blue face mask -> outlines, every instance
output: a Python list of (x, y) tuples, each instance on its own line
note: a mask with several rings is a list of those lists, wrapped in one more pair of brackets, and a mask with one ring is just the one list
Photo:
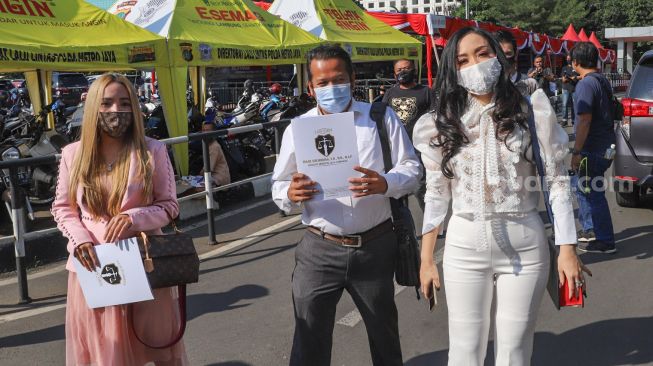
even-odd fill
[(352, 98), (351, 91), (351, 85), (349, 83), (345, 84), (331, 85), (314, 89), (315, 95), (318, 105), (325, 111), (329, 113), (340, 113), (345, 111), (349, 104)]

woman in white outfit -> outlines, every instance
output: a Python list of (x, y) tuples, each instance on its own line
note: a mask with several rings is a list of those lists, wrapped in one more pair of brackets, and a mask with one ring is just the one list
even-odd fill
[[(457, 32), (449, 41), (444, 51), (436, 87), (439, 98), (435, 111), (422, 117), (416, 124), (413, 137), (416, 148), (421, 152), (427, 175), (420, 276), (423, 291), (428, 298), (433, 286), (440, 288), (439, 275), (433, 259), (437, 234), (452, 199), (453, 214), (448, 227), (443, 263), (444, 277), (448, 306), (450, 342), (449, 366), (483, 365), (485, 357), (492, 315), (496, 325), (494, 336), (496, 365), (530, 365), (537, 312), (547, 283), (549, 256), (543, 223), (537, 211), (538, 201), (540, 197), (527, 122), (528, 103), (510, 81), (509, 65), (499, 46), (487, 32), (474, 28), (466, 28)], [(568, 135), (556, 122), (556, 116), (545, 94), (539, 90), (531, 97), (555, 220), (556, 244), (561, 246), (558, 261), (561, 278), (567, 278), (573, 293), (582, 285), (584, 268), (575, 251), (577, 240), (567, 172), (563, 161), (568, 151)], [(493, 296), (496, 290), (496, 314), (490, 314)]]

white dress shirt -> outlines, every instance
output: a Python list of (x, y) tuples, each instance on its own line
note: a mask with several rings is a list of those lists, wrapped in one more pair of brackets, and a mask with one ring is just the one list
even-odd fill
[[(359, 162), (362, 167), (373, 170), (385, 177), (388, 188), (385, 195), (373, 195), (360, 198), (346, 197), (321, 201), (305, 201), (301, 221), (306, 225), (314, 226), (332, 235), (351, 235), (364, 232), (382, 223), (392, 216), (388, 197), (399, 198), (415, 191), (421, 176), (421, 167), (404, 127), (392, 109), (386, 108), (385, 122), (391, 149), (393, 168), (384, 175), (384, 165), (381, 145), (375, 122), (369, 116), (371, 104), (353, 101), (349, 110), (354, 112), (359, 158)], [(279, 155), (276, 162), (272, 178), (272, 199), (284, 212), (289, 212), (295, 204), (288, 198), (288, 191), (293, 174), (297, 172), (293, 135), (291, 126), (285, 130)], [(318, 109), (314, 108), (299, 118), (319, 115)], [(359, 173), (352, 170), (351, 177), (359, 177)]]
[[(479, 222), (479, 230), (485, 230), (480, 221), (491, 219), (493, 213), (520, 215), (536, 210), (541, 195), (532, 156), (529, 132), (517, 125), (504, 143), (496, 139), (494, 123), (491, 114), (494, 109), (494, 102), (484, 106), (470, 97), (467, 110), (461, 119), (464, 132), (469, 140), (450, 161), (454, 176), (452, 180), (444, 176), (441, 169), (442, 149), (431, 144), (431, 139), (438, 135), (433, 114), (425, 114), (416, 124), (413, 137), (416, 149), (420, 151), (427, 174), (423, 234), (432, 231), (443, 222), (452, 199), (453, 214), (473, 216), (474, 220)], [(576, 244), (577, 240), (569, 179), (566, 165), (564, 160), (568, 153), (568, 135), (557, 122), (556, 115), (543, 91), (538, 89), (531, 97), (537, 132), (546, 173), (546, 180), (550, 193), (550, 202), (554, 217), (556, 244)], [(485, 250), (488, 243), (479, 243), (478, 250)], [(502, 230), (493, 231), (494, 237), (500, 237)], [(481, 235), (482, 240), (487, 236)]]

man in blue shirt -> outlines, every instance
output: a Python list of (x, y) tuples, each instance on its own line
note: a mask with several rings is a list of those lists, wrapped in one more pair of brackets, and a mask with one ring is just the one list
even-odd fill
[(572, 151), (572, 168), (575, 173), (572, 184), (576, 189), (579, 208), (579, 220), (583, 228), (579, 235), (579, 250), (587, 252), (602, 253), (616, 253), (613, 228), (609, 208), (605, 195), (606, 183), (604, 174), (613, 160), (604, 158), (607, 149), (615, 143), (614, 124), (614, 112), (612, 106), (612, 87), (607, 78), (598, 72), (598, 51), (591, 42), (580, 42), (571, 51), (572, 66), (582, 79), (576, 84), (574, 107), (576, 115), (576, 136), (575, 145)]

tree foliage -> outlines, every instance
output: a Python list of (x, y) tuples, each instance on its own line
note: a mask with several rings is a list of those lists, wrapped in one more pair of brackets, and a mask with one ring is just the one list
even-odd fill
[[(604, 0), (600, 1), (584, 0), (469, 0), (470, 17), (480, 21), (488, 21), (510, 26), (516, 26), (524, 30), (550, 34), (556, 36), (561, 36), (569, 24), (574, 24), (577, 30), (583, 27), (590, 31), (596, 31), (599, 36), (603, 35), (605, 27), (619, 27), (648, 26), (653, 25), (653, 0)], [(463, 5), (454, 12), (455, 16), (464, 17), (465, 9)]]
[[(544, 33), (555, 36), (562, 36), (569, 24), (573, 24), (577, 31), (584, 27), (589, 35), (593, 30), (601, 40), (606, 28), (619, 27), (630, 27), (649, 26), (653, 25), (653, 0), (511, 0), (469, 0), (470, 18), (481, 21), (487, 21), (508, 26), (516, 26), (524, 30)], [(636, 60), (641, 53), (653, 46), (653, 42), (639, 44), (635, 49)], [(455, 10), (453, 15), (463, 18), (465, 14), (464, 5)], [(603, 40), (603, 46), (615, 48), (615, 45)]]

